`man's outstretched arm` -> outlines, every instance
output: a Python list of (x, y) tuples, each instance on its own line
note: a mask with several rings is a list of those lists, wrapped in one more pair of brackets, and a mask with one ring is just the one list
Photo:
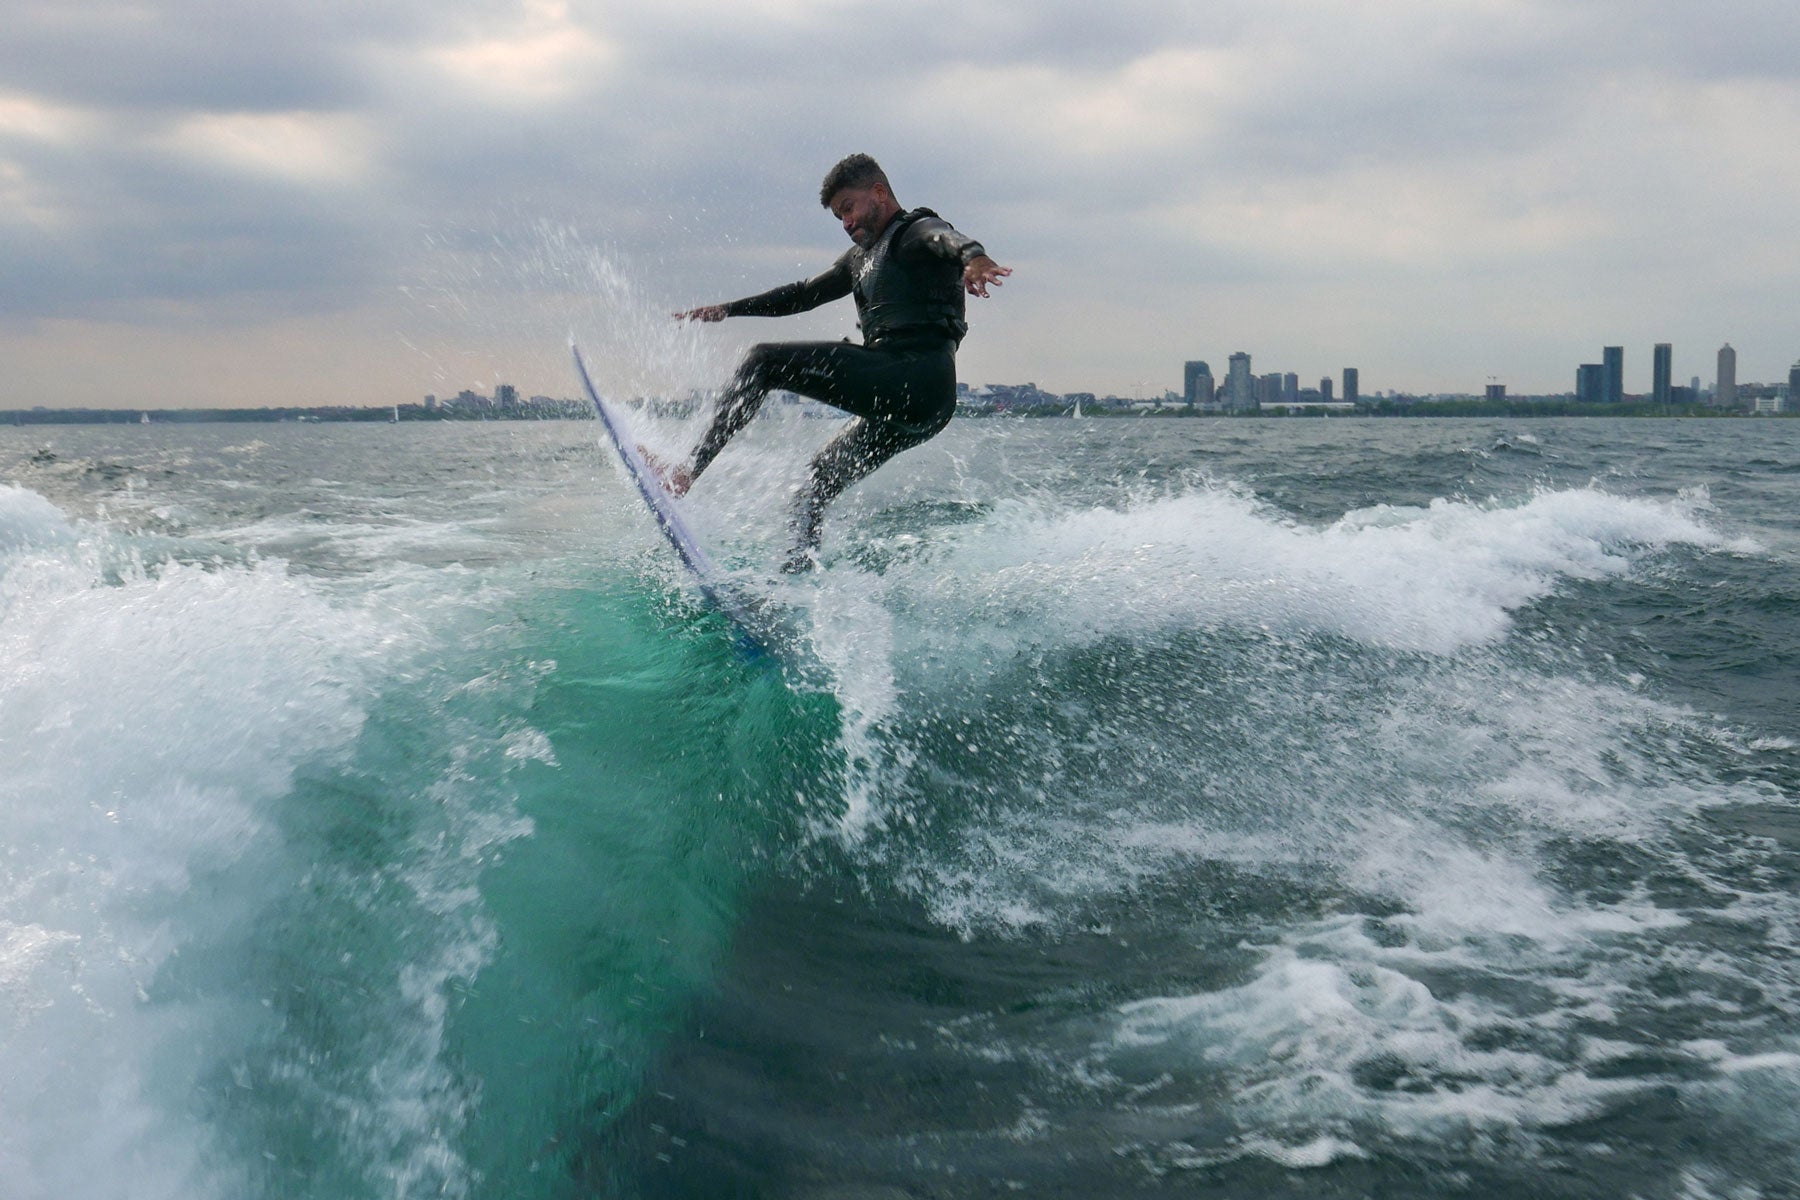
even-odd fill
[(853, 282), (846, 260), (841, 257), (831, 268), (809, 280), (783, 285), (760, 294), (722, 304), (702, 306), (673, 314), (679, 320), (714, 322), (736, 316), (785, 316), (807, 311), (850, 294)]
[(999, 265), (988, 256), (980, 243), (957, 230), (941, 217), (924, 216), (912, 224), (906, 232), (907, 252), (930, 254), (959, 264), (963, 267), (962, 286), (969, 295), (987, 298), (989, 286), (999, 286), (1002, 278), (1011, 274), (1011, 269)]

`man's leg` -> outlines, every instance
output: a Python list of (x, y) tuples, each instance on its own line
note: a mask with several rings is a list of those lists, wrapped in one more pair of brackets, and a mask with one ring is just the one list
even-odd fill
[(780, 388), (823, 401), (859, 417), (815, 457), (793, 507), (794, 546), (783, 568), (789, 571), (807, 570), (819, 542), (819, 524), (824, 508), (843, 491), (901, 451), (931, 438), (947, 424), (955, 408), (954, 345), (946, 343), (908, 350), (874, 349), (845, 342), (762, 344), (751, 349), (722, 398), (712, 424), (696, 451), (686, 484), (699, 475), (735, 434), (754, 417), (769, 389)]
[(763, 343), (751, 348), (721, 397), (711, 425), (696, 449), (688, 476), (689, 482), (700, 475), (734, 435), (753, 419), (770, 389), (780, 388), (832, 402), (829, 394), (840, 390), (839, 378), (847, 372), (840, 361), (845, 350), (862, 350), (844, 343)]
[(857, 418), (815, 456), (809, 466), (808, 479), (794, 498), (791, 513), (792, 546), (782, 568), (787, 574), (808, 571), (821, 540), (820, 525), (824, 509), (845, 490), (902, 451), (930, 439), (937, 431), (910, 433), (891, 423)]
[(810, 569), (820, 542), (820, 523), (825, 508), (841, 493), (899, 453), (933, 438), (952, 417), (955, 396), (954, 347), (948, 344), (902, 351), (846, 347), (830, 392), (819, 397), (859, 417), (817, 454), (809, 466), (808, 480), (795, 497), (791, 512), (792, 546), (782, 569), (791, 573)]

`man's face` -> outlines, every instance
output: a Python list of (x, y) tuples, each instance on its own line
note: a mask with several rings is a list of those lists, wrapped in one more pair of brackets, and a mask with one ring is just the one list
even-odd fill
[(856, 245), (865, 249), (872, 245), (886, 225), (887, 219), (891, 216), (892, 202), (886, 188), (880, 182), (864, 187), (848, 187), (840, 190), (833, 195), (830, 202), (830, 211), (840, 220), (846, 233)]

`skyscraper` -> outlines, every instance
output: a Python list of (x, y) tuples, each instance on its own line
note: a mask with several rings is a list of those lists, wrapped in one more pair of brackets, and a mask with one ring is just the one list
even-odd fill
[(1213, 377), (1208, 363), (1202, 360), (1185, 362), (1184, 367), (1184, 401), (1189, 405), (1209, 403), (1213, 400)]
[(1788, 379), (1787, 408), (1789, 412), (1800, 411), (1800, 362), (1796, 362), (1790, 369)]
[(1330, 376), (1321, 377), (1319, 388), (1322, 400), (1329, 403), (1333, 400), (1333, 382)]
[(1610, 346), (1603, 348), (1604, 390), (1604, 398), (1607, 403), (1618, 404), (1622, 402), (1623, 396), (1622, 386), (1624, 351), (1622, 347)]
[(1359, 401), (1359, 369), (1354, 367), (1345, 367), (1343, 371), (1343, 400), (1348, 403), (1354, 404)]
[(1652, 401), (1658, 405), (1668, 405), (1670, 401), (1670, 392), (1672, 381), (1672, 346), (1668, 343), (1656, 343), (1653, 350), (1653, 378)]
[(1716, 384), (1713, 401), (1714, 406), (1728, 408), (1735, 407), (1737, 401), (1736, 390), (1736, 351), (1727, 343), (1718, 351)]
[(1255, 408), (1251, 367), (1251, 355), (1242, 351), (1231, 354), (1229, 361), (1229, 370), (1226, 388), (1226, 406), (1235, 411)]
[(1601, 364), (1588, 363), (1578, 366), (1576, 385), (1576, 399), (1578, 403), (1589, 404), (1601, 402), (1605, 395), (1605, 367)]

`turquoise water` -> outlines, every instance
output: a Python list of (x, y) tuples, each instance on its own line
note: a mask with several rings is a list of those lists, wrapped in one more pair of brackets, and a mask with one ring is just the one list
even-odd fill
[[(801, 669), (748, 661), (693, 594), (587, 424), (0, 428), (0, 1139), (0, 1194), (33, 1197), (1100, 1196), (1786, 1196), (1798, 1175), (1800, 846), (1800, 422), (964, 421), (859, 487), (832, 514), (821, 573), (765, 584), (798, 613)], [(778, 554), (785, 494), (830, 421), (760, 421), (692, 494), (693, 519), (727, 562), (759, 582)], [(673, 446), (693, 432), (669, 423), (646, 436)]]

